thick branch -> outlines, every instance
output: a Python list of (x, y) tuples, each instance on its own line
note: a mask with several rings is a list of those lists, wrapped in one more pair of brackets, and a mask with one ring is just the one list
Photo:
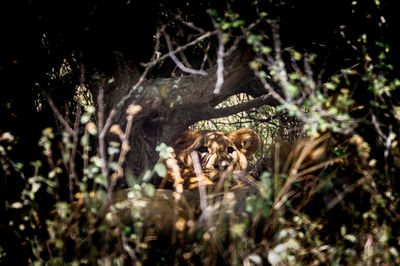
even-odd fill
[(203, 120), (219, 118), (229, 116), (240, 112), (250, 110), (248, 109), (256, 108), (260, 107), (264, 105), (270, 105), (275, 103), (275, 101), (271, 95), (272, 94), (267, 94), (251, 100), (247, 102), (242, 103), (232, 106), (224, 108), (213, 108), (209, 107), (196, 111), (194, 119), (198, 121)]
[[(246, 49), (240, 48), (228, 57), (224, 58), (224, 81), (218, 95), (213, 93), (218, 79), (216, 66), (208, 70), (209, 75), (205, 76), (195, 75), (189, 75), (181, 77), (149, 80), (143, 82), (140, 87), (140, 92), (134, 98), (135, 103), (152, 110), (163, 111), (171, 111), (171, 106), (182, 108), (192, 108), (195, 106), (203, 106), (205, 105), (214, 106), (228, 97), (238, 93), (244, 91), (255, 75), (249, 66), (249, 62), (253, 59), (253, 54)], [(142, 112), (142, 118), (149, 113)]]

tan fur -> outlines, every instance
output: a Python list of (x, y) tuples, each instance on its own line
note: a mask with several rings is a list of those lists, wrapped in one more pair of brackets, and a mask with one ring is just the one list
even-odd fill
[(230, 134), (230, 139), (234, 142), (237, 148), (248, 158), (256, 152), (260, 144), (260, 140), (259, 137), (256, 132), (250, 129), (246, 128), (242, 128)]
[(175, 141), (172, 145), (175, 151), (175, 157), (178, 162), (181, 169), (182, 178), (187, 182), (187, 180), (193, 180), (196, 176), (194, 172), (192, 159), (190, 154), (194, 149), (198, 153), (200, 160), (203, 173), (210, 181), (215, 181), (223, 174), (228, 171), (237, 170), (246, 170), (247, 166), (247, 159), (254, 154), (259, 146), (260, 141), (256, 132), (250, 129), (242, 128), (230, 134), (222, 131), (200, 131), (196, 132), (191, 130), (184, 131)]

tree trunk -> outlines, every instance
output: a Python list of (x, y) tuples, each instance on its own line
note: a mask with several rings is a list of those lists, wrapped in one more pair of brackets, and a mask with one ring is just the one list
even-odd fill
[[(178, 134), (197, 121), (226, 116), (252, 108), (275, 103), (273, 99), (267, 95), (262, 95), (248, 102), (224, 109), (214, 109), (215, 106), (230, 96), (242, 92), (256, 91), (259, 96), (260, 88), (249, 65), (253, 57), (252, 51), (242, 47), (224, 59), (224, 82), (219, 94), (215, 94), (214, 90), (217, 79), (217, 66), (209, 68), (205, 76), (192, 74), (179, 77), (144, 80), (139, 86), (134, 87), (140, 76), (135, 68), (129, 66), (122, 69), (115, 74), (112, 82), (101, 81), (97, 86), (104, 86), (104, 111), (107, 117), (113, 109), (117, 114), (112, 122), (120, 124), (122, 129), (126, 126), (126, 109), (129, 104), (139, 105), (144, 109), (134, 117), (129, 143), (131, 150), (127, 155), (126, 162), (127, 169), (137, 176), (141, 175), (146, 169), (150, 169), (158, 161), (158, 155), (155, 149), (160, 143), (170, 144)], [(113, 137), (109, 133), (106, 141), (110, 141)]]

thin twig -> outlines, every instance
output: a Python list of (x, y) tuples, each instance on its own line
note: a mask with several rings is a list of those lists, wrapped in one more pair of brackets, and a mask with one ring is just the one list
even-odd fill
[(57, 119), (58, 119), (61, 124), (63, 124), (65, 130), (71, 135), (75, 134), (74, 133), (74, 131), (69, 124), (63, 117), (59, 111), (50, 97), (43, 91), (42, 92), (42, 93), (45, 97), (51, 108), (55, 114)]
[(183, 19), (181, 15), (181, 12), (178, 13), (180, 14), (176, 14), (173, 12), (167, 7), (164, 4), (160, 4), (161, 7), (166, 10), (173, 16), (184, 25), (185, 25), (190, 28), (201, 33), (204, 33), (204, 29), (201, 28), (195, 25), (191, 22), (189, 22)]
[(354, 191), (354, 189), (361, 185), (365, 182), (375, 174), (375, 171), (371, 171), (366, 174), (366, 175), (362, 177), (354, 183), (348, 187), (341, 193), (335, 197), (332, 201), (330, 201), (327, 205), (322, 211), (322, 215), (324, 215), (341, 201), (345, 196), (353, 191)]
[(73, 140), (73, 147), (71, 151), (69, 166), (70, 164), (69, 171), (69, 181), (70, 199), (71, 203), (73, 200), (73, 189), (74, 179), (76, 179), (75, 170), (75, 158), (77, 151), (78, 143), (79, 137), (78, 139), (79, 129), (79, 123), (80, 121), (81, 109), (79, 105), (78, 107), (75, 120), (73, 134), (72, 136)]
[(200, 162), (197, 151), (191, 151), (190, 156), (191, 156), (195, 172), (198, 179), (199, 186), (200, 204), (201, 210), (202, 210), (204, 214), (205, 209), (206, 211), (207, 205), (207, 197), (204, 179), (203, 180), (203, 175)]
[(291, 103), (292, 97), (288, 91), (289, 86), (288, 77), (283, 59), (282, 57), (281, 42), (279, 34), (279, 27), (278, 23), (275, 22), (277, 21), (269, 20), (270, 25), (271, 24), (272, 28), (272, 32), (274, 44), (274, 49), (276, 62), (277, 70), (277, 76), (282, 85), (284, 94), (286, 99)]
[(208, 74), (206, 71), (202, 70), (197, 70), (190, 68), (186, 67), (183, 63), (181, 63), (174, 53), (170, 37), (169, 36), (165, 31), (166, 30), (162, 30), (163, 35), (166, 41), (169, 52), (169, 56), (179, 68), (183, 71), (187, 73), (198, 75), (207, 76)]
[(105, 146), (105, 133), (107, 130), (104, 126), (104, 94), (104, 87), (105, 85), (103, 81), (99, 89), (98, 102), (98, 126), (100, 134), (98, 139), (99, 143), (99, 157), (102, 161), (101, 166), (101, 171), (103, 176), (108, 182), (109, 185), (110, 181), (108, 177), (108, 166), (106, 157)]
[[(172, 51), (173, 54), (176, 54), (186, 49), (191, 46), (195, 45), (200, 42), (216, 34), (217, 34), (217, 30), (212, 31), (206, 32), (205, 33), (194, 40), (193, 41), (179, 47)], [(156, 60), (146, 63), (140, 65), (147, 67), (148, 66), (153, 66), (160, 62), (161, 61), (165, 60), (166, 58), (170, 56), (170, 52), (159, 57)]]
[(217, 79), (213, 93), (217, 95), (218, 94), (220, 93), (222, 86), (224, 82), (224, 59), (223, 61), (224, 55), (224, 45), (223, 34), (221, 30), (218, 30), (217, 35), (219, 44), (217, 52), (217, 69), (216, 73), (217, 75)]

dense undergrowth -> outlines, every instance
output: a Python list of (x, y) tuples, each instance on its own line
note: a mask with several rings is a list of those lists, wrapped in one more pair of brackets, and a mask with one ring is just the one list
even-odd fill
[[(339, 265), (346, 264), (387, 265), (400, 263), (400, 236), (399, 193), (400, 153), (398, 141), (400, 114), (394, 98), (398, 93), (399, 80), (391, 80), (384, 75), (389, 67), (381, 62), (374, 64), (366, 59), (363, 71), (345, 70), (321, 86), (300, 103), (287, 102), (277, 109), (260, 109), (237, 115), (234, 121), (222, 120), (213, 123), (217, 128), (229, 131), (236, 127), (248, 126), (256, 129), (265, 144), (251, 165), (251, 173), (257, 181), (254, 186), (244, 186), (233, 189), (227, 186), (221, 194), (208, 196), (205, 210), (200, 210), (198, 193), (189, 191), (158, 190), (148, 181), (155, 172), (162, 175), (165, 170), (160, 164), (140, 177), (125, 176), (130, 189), (108, 192), (109, 185), (101, 174), (101, 163), (92, 147), (97, 135), (96, 125), (93, 121), (94, 108), (88, 106), (80, 122), (84, 133), (76, 140), (68, 131), (58, 135), (50, 128), (43, 129), (42, 136), (39, 141), (45, 160), (33, 160), (31, 164), (34, 170), (30, 176), (24, 176), (26, 184), (19, 196), (5, 204), (8, 226), (25, 248), (20, 251), (30, 264), (105, 264), (174, 264), (287, 265)], [(0, 140), (0, 157), (3, 174), (8, 178), (23, 174), (18, 164), (7, 157), (14, 140), (12, 133), (2, 132)], [(113, 141), (108, 148), (110, 170), (116, 174), (119, 170), (117, 160), (121, 144)], [(296, 118), (295, 125), (303, 125), (303, 130), (291, 130), (284, 123), (282, 112)], [(0, 261), (6, 261), (12, 250), (0, 245)], [(292, 83), (297, 86), (310, 82), (292, 74)], [(166, 146), (159, 146), (160, 157), (166, 157), (170, 149)], [(349, 88), (356, 83), (363, 94)], [(199, 124), (197, 128), (211, 127)], [(262, 66), (255, 66), (257, 72)]]

